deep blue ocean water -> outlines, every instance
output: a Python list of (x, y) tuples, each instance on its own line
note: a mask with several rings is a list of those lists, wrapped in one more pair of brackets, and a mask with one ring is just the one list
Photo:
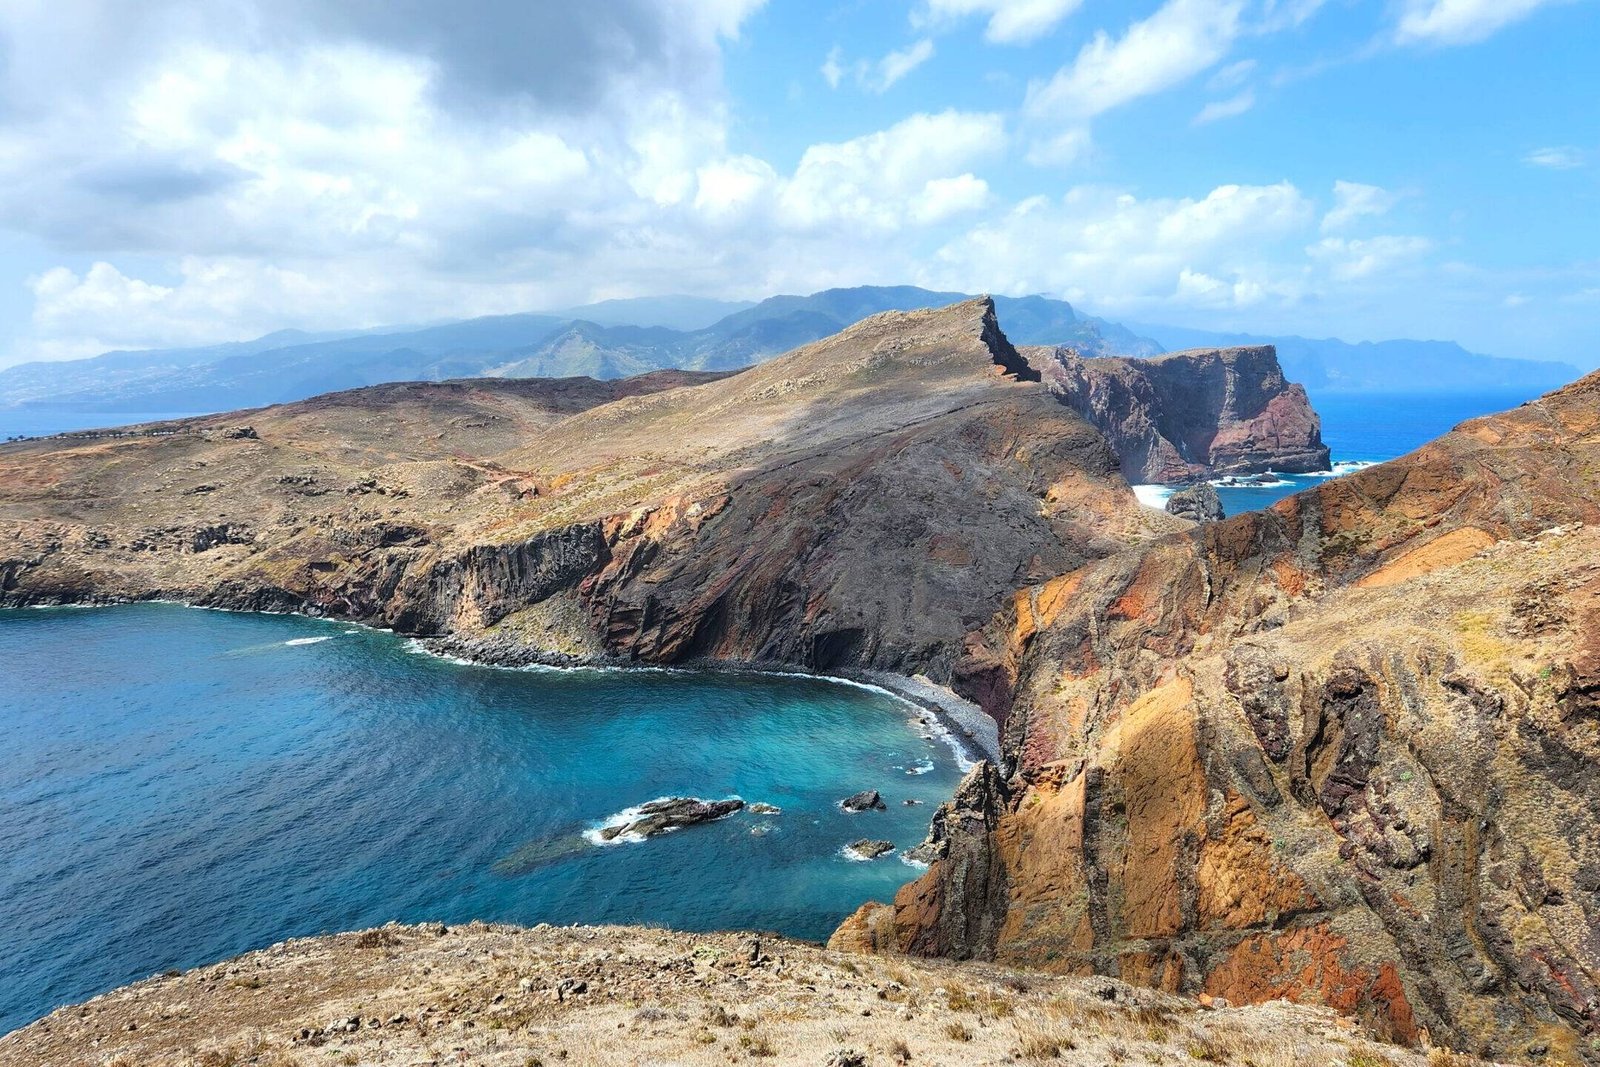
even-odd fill
[(39, 407), (0, 407), (0, 443), (17, 436), (32, 437), (79, 430), (122, 426), (190, 417), (193, 413), (171, 412), (86, 412), (69, 408), (43, 406)]
[[(1471, 418), (1512, 408), (1541, 394), (1535, 389), (1472, 393), (1383, 394), (1312, 393), (1310, 398), (1322, 421), (1322, 435), (1331, 452), (1337, 474), (1402, 456)], [(1266, 487), (1217, 487), (1226, 515), (1265, 508), (1281, 499), (1318, 484), (1326, 475), (1285, 475)], [(1165, 498), (1164, 492), (1141, 490), (1141, 497), (1151, 503)]]
[[(821, 679), (734, 673), (497, 670), (444, 662), (387, 633), (310, 619), (140, 605), (0, 612), (0, 1033), (65, 1004), (168, 968), (188, 968), (294, 936), (401, 921), (646, 922), (687, 929), (753, 928), (818, 939), (865, 899), (885, 899), (917, 872), (893, 855), (865, 864), (842, 858), (840, 847), (861, 837), (887, 838), (904, 850), (922, 840), (933, 808), (952, 794), (960, 769), (946, 742), (925, 735), (918, 711), (877, 691)], [(595, 846), (579, 835), (623, 808), (674, 793), (770, 802), (784, 809), (777, 817), (744, 814), (637, 843)], [(846, 815), (836, 801), (866, 787), (882, 791), (889, 810)]]

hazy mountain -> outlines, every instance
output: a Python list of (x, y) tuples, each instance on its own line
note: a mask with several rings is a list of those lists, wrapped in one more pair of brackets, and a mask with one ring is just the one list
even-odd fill
[[(314, 336), (289, 331), (238, 344), (159, 352), (116, 353), (76, 363), (34, 363), (0, 371), (0, 405), (51, 404), (96, 411), (209, 411), (285, 402), (323, 392), (402, 380), (435, 380), (470, 376), (541, 377), (580, 375), (609, 379), (665, 368), (732, 370), (828, 336), (876, 312), (946, 305), (964, 299), (966, 294), (933, 292), (913, 287), (861, 287), (769, 299), (752, 306), (683, 297), (608, 301), (561, 313), (494, 316), (426, 327)], [(1089, 354), (1154, 354), (1160, 346), (1117, 325), (1078, 315), (1068, 303), (1039, 297), (997, 299), (1002, 324), (1016, 343), (1070, 344)], [(667, 324), (694, 322), (732, 308), (708, 325), (688, 330)]]
[(1173, 350), (1196, 347), (1274, 344), (1286, 376), (1316, 392), (1459, 392), (1525, 387), (1541, 391), (1562, 385), (1579, 377), (1578, 369), (1568, 364), (1491, 356), (1470, 352), (1455, 342), (1404, 340), (1351, 343), (1340, 340), (1214, 332), (1154, 325), (1137, 327)]
[[(288, 330), (245, 342), (188, 349), (114, 353), (76, 362), (26, 364), (0, 371), (0, 405), (67, 405), (85, 411), (216, 411), (291, 401), (324, 392), (394, 381), (483, 376), (617, 378), (664, 368), (719, 370), (743, 367), (824, 337), (878, 312), (948, 305), (968, 295), (906, 287), (867, 286), (772, 297), (750, 306), (687, 297), (614, 300), (554, 313), (491, 316), (424, 327), (399, 327), (316, 335)], [(1014, 344), (1072, 345), (1085, 355), (1155, 355), (1167, 349), (1275, 343), (1287, 376), (1314, 390), (1395, 392), (1554, 386), (1577, 376), (1568, 365), (1480, 356), (1449, 342), (1388, 341), (1375, 344), (1217, 333), (1170, 327), (1131, 328), (1080, 314), (1065, 301), (1033, 296), (994, 298), (1000, 324)], [(722, 313), (707, 325), (684, 327)]]
[(559, 318), (588, 321), (602, 326), (659, 326), (684, 331), (703, 329), (732, 314), (753, 306), (751, 301), (727, 301), (688, 296), (665, 296), (608, 300), (567, 309), (544, 312)]

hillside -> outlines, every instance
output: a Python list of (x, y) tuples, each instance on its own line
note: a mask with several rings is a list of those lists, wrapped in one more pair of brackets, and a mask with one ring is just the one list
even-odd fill
[(0, 552), (0, 596), (8, 603), (156, 597), (235, 607), (293, 607), (451, 639), (491, 656), (547, 655), (673, 661), (697, 657), (946, 675), (962, 640), (1017, 584), (1105, 555), (1177, 522), (1136, 505), (1102, 436), (1054, 399), (1000, 331), (991, 303), (970, 301), (937, 311), (887, 313), (735, 376), (672, 372), (613, 382), (492, 379), (384, 386), (267, 409), (161, 425), (119, 436), (80, 435), (0, 447), (0, 522), (10, 533)]
[(0, 1062), (31, 1067), (224, 1064), (294, 1067), (331, 1063), (385, 1065), (466, 1062), (492, 1067), (566, 1064), (589, 1067), (636, 1063), (702, 1065), (753, 1062), (782, 1067), (883, 1067), (1041, 1063), (1085, 1067), (1113, 1062), (1136, 1066), (1195, 1061), (1282, 1067), (1474, 1067), (1466, 1057), (1415, 1054), (1379, 1044), (1329, 1010), (1280, 1004), (1248, 1008), (1212, 1007), (1107, 980), (1082, 981), (989, 967), (855, 957), (779, 938), (746, 934), (693, 935), (627, 927), (518, 928), (474, 924), (460, 928), (395, 926), (286, 943), (183, 975), (158, 976), (51, 1015), (0, 1040)]

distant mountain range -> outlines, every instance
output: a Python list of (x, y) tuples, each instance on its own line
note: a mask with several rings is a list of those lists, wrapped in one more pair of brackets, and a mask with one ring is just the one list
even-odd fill
[(1454, 342), (1407, 340), (1350, 343), (1337, 339), (1310, 339), (1297, 336), (1266, 336), (1151, 325), (1138, 327), (1170, 349), (1270, 344), (1276, 347), (1285, 376), (1314, 393), (1343, 392), (1399, 393), (1412, 392), (1466, 392), (1521, 388), (1542, 392), (1565, 384), (1579, 377), (1579, 369), (1564, 363), (1495, 357), (1471, 352)]
[[(727, 370), (748, 365), (830, 335), (874, 313), (951, 304), (969, 295), (910, 287), (865, 286), (797, 296), (776, 296), (752, 305), (685, 297), (615, 300), (554, 312), (492, 316), (434, 325), (313, 334), (288, 329), (250, 341), (193, 348), (111, 353), (80, 361), (24, 364), (0, 371), (0, 406), (68, 407), (89, 412), (218, 411), (292, 401), (325, 392), (396, 381), (479, 377), (555, 377), (583, 375), (605, 380), (661, 369)], [(1216, 334), (1165, 327), (1139, 331), (1079, 313), (1065, 301), (1032, 296), (994, 299), (1002, 327), (1013, 344), (1069, 345), (1086, 355), (1150, 356), (1175, 348), (1277, 343), (1287, 376), (1311, 388), (1386, 391), (1457, 389), (1529, 384), (1540, 388), (1566, 382), (1578, 373), (1566, 365), (1478, 356), (1450, 343), (1398, 341), (1367, 344)]]
[[(75, 362), (26, 364), (0, 371), (0, 405), (53, 405), (92, 411), (218, 411), (292, 401), (320, 393), (394, 381), (478, 377), (555, 377), (581, 375), (608, 380), (664, 368), (723, 370), (746, 366), (832, 334), (874, 313), (953, 304), (967, 295), (908, 287), (864, 287), (828, 290), (807, 296), (777, 296), (748, 307), (682, 297), (610, 302), (553, 313), (494, 316), (425, 327), (313, 335), (289, 330), (248, 342), (189, 349), (113, 353)], [(1037, 297), (995, 299), (1005, 330), (1014, 343), (1070, 344), (1089, 354), (1155, 355), (1162, 347), (1115, 324), (1080, 315), (1067, 302)], [(692, 323), (716, 316), (710, 324), (687, 330), (660, 323)]]

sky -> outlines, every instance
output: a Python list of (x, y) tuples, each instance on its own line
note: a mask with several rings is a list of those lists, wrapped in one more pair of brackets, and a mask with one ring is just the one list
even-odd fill
[(605, 298), (675, 294), (741, 299), (855, 284), (911, 284), (970, 292), (1045, 293), (1117, 321), (1364, 340), (1404, 337), (1451, 339), (1488, 354), (1600, 363), (1600, 0), (609, 0), (581, 5), (559, 0), (6, 0), (0, 7), (0, 364), (250, 338), (279, 328), (342, 329), (564, 307)]

